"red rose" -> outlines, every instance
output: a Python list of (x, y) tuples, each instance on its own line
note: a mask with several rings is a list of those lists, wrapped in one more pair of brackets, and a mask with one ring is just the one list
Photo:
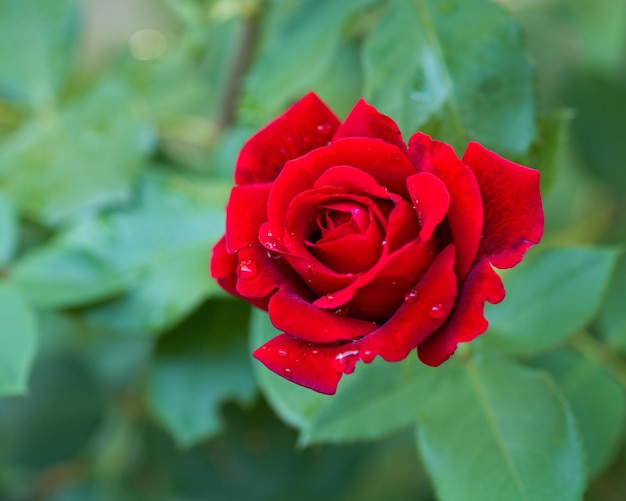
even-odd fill
[(236, 163), (235, 182), (226, 210), (226, 234), (213, 249), (211, 272), (225, 290), (267, 310), (274, 327), (284, 332), (256, 350), (253, 355), (275, 373), (322, 393), (333, 394), (342, 375), (353, 372), (357, 360), (369, 364), (377, 355), (388, 361), (402, 361), (415, 347), (422, 362), (435, 366), (450, 358), (459, 342), (469, 342), (487, 329), (483, 313), (484, 302), (499, 303), (504, 297), (503, 283), (491, 267), (508, 268), (518, 264), (526, 250), (541, 239), (543, 224), (538, 172), (507, 160), (475, 143), (470, 143), (461, 161), (450, 146), (418, 132), (411, 137), (407, 147), (396, 124), (361, 99), (342, 124), (315, 94), (309, 94), (252, 137), (243, 148)]

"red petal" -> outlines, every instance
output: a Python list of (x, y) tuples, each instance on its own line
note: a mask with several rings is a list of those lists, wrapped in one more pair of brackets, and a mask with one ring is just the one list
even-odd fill
[(484, 316), (484, 302), (487, 301), (493, 304), (499, 303), (504, 297), (505, 291), (500, 278), (491, 267), (487, 261), (482, 261), (470, 271), (459, 295), (453, 314), (445, 325), (418, 346), (418, 356), (423, 363), (433, 366), (438, 366), (449, 358), (454, 352), (459, 342), (470, 341), (487, 330), (488, 323)]
[(326, 171), (335, 166), (351, 166), (364, 171), (373, 177), (378, 183), (390, 191), (409, 199), (405, 179), (416, 172), (412, 164), (398, 148), (378, 139), (353, 137), (340, 140), (327, 147), (319, 148), (302, 157), (298, 158), (287, 163), (275, 181), (268, 203), (268, 215), (272, 228), (284, 228), (287, 209), (291, 201), (299, 194), (313, 187), (317, 179)]
[(296, 335), (300, 338), (315, 343), (331, 343), (358, 338), (375, 330), (377, 326), (369, 322), (341, 315), (330, 311), (324, 310), (312, 305), (309, 298), (305, 299), (306, 292), (288, 287), (279, 290), (272, 298), (269, 305), (270, 318), (274, 326), (278, 329)]
[(314, 149), (329, 143), (339, 124), (339, 120), (329, 108), (313, 93), (309, 93), (294, 104), (280, 116), (266, 126), (249, 139), (240, 152), (235, 169), (235, 182), (242, 185), (249, 184), (271, 182), (277, 177), (286, 162), (299, 157)]
[(226, 210), (226, 243), (228, 251), (232, 253), (259, 241), (259, 228), (267, 219), (267, 202), (272, 186), (272, 182), (262, 184), (253, 184), (241, 186), (236, 186), (232, 189)]
[(307, 342), (287, 334), (283, 334), (274, 338), (253, 352), (254, 357), (275, 373), (297, 384), (314, 390), (320, 393), (331, 395), (335, 393), (339, 381), (343, 373), (334, 369), (336, 357), (346, 350), (340, 345), (313, 345)]
[(365, 194), (375, 198), (385, 199), (389, 199), (390, 195), (387, 190), (376, 181), (373, 176), (355, 167), (344, 165), (340, 165), (332, 167), (325, 171), (318, 177), (313, 186), (315, 188), (320, 188), (326, 186), (333, 186), (339, 188), (343, 191), (358, 194)]
[(242, 249), (237, 252), (238, 260), (237, 275), (238, 279), (237, 284), (237, 291), (243, 298), (258, 297), (263, 297), (270, 294), (278, 288), (289, 283), (288, 276), (294, 274), (281, 256), (270, 257), (267, 250), (259, 244), (256, 244)]
[(409, 153), (418, 170), (430, 172), (444, 182), (447, 187), (450, 197), (450, 206), (447, 217), (457, 251), (456, 262), (456, 271), (460, 281), (464, 279), (476, 257), (480, 243), (481, 233), (483, 226), (483, 205), (481, 199), (481, 193), (474, 175), (470, 169), (459, 160), (451, 147), (447, 144), (432, 140), (429, 136), (422, 133), (415, 133), (409, 141)]
[(539, 172), (507, 160), (492, 152), (477, 143), (470, 143), (462, 159), (474, 172), (479, 185), (484, 207), (484, 219), (483, 238), (478, 255), (487, 257), (492, 264), (498, 268), (510, 268), (519, 262), (528, 248), (539, 242), (543, 234), (544, 220), (539, 185)]
[(361, 353), (368, 351), (373, 355), (379, 354), (382, 358), (388, 361), (398, 361), (404, 359), (410, 351), (437, 329), (446, 321), (447, 313), (452, 310), (457, 292), (457, 280), (454, 268), (455, 248), (451, 244), (440, 253), (402, 305), (390, 319), (376, 331), (358, 341)]
[(211, 256), (210, 267), (211, 276), (216, 279), (220, 286), (229, 293), (237, 297), (244, 299), (253, 305), (264, 310), (268, 309), (269, 296), (251, 298), (242, 296), (237, 290), (237, 280), (238, 258), (236, 254), (229, 254), (226, 249), (225, 238), (221, 238), (215, 245)]
[(389, 117), (378, 112), (373, 106), (369, 105), (362, 99), (360, 99), (334, 134), (333, 141), (348, 137), (369, 137), (382, 139), (387, 142), (396, 146), (406, 154), (406, 146), (402, 138), (401, 132), (395, 122)]
[(430, 240), (433, 234), (435, 229), (441, 222), (447, 214), (450, 204), (450, 196), (444, 183), (432, 174), (425, 172), (421, 172), (412, 176), (407, 179), (407, 187), (411, 196), (420, 224), (421, 228), (419, 235), (420, 240), (425, 241)]

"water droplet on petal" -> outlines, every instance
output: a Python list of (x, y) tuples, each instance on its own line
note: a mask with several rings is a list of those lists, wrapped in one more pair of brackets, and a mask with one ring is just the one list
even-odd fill
[(445, 313), (443, 306), (441, 303), (437, 303), (431, 307), (429, 311), (429, 316), (434, 319), (439, 319), (443, 317)]
[(313, 349), (312, 351), (311, 349), (311, 354), (314, 355), (318, 355), (320, 353), (319, 349)]
[(330, 124), (321, 124), (316, 127), (318, 132), (325, 132), (329, 131), (332, 127)]
[(284, 370), (284, 374), (286, 378), (291, 378), (292, 376), (292, 370), (289, 368), (285, 368)]
[(371, 350), (368, 349), (361, 351), (360, 356), (361, 360), (365, 363), (371, 363), (374, 359), (376, 357), (376, 353)]
[(348, 374), (352, 373), (354, 371), (357, 360), (358, 350), (348, 350), (348, 351), (340, 353), (336, 356), (332, 363), (332, 368), (337, 372)]
[(341, 316), (346, 316), (348, 312), (348, 306), (346, 305), (335, 310), (334, 313)]
[(325, 300), (328, 302), (332, 302), (335, 298), (336, 297), (332, 294), (328, 294), (325, 296)]
[(288, 356), (288, 351), (285, 349), (282, 348), (278, 349), (277, 353), (279, 357), (284, 358)]
[(242, 260), (239, 264), (239, 279), (249, 279), (254, 277), (257, 275), (258, 269), (257, 265), (254, 261), (250, 260)]
[(418, 292), (416, 290), (412, 290), (404, 296), (404, 300), (407, 301), (414, 299), (418, 296)]
[(382, 243), (382, 247), (383, 246), (387, 245), (387, 241), (386, 240), (382, 240), (381, 245)]

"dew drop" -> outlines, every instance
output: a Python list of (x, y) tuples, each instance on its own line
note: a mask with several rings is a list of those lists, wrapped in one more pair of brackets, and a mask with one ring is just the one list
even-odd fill
[(368, 350), (363, 350), (360, 354), (360, 356), (361, 360), (365, 363), (371, 363), (377, 355), (371, 350), (367, 349)]
[(340, 373), (349, 374), (354, 371), (357, 360), (358, 350), (350, 350), (345, 352), (339, 353), (335, 358), (332, 363), (332, 367), (335, 371)]
[(332, 294), (328, 294), (325, 296), (325, 300), (328, 302), (332, 302), (335, 298), (336, 297)]
[(443, 306), (441, 303), (437, 303), (431, 307), (429, 311), (429, 316), (434, 319), (439, 319), (443, 317), (445, 313)]
[(284, 358), (288, 356), (288, 351), (285, 349), (281, 348), (277, 350), (277, 353), (279, 357)]
[(404, 296), (404, 300), (407, 301), (411, 300), (417, 297), (418, 296), (418, 292), (416, 290), (412, 290)]
[(330, 130), (333, 127), (329, 124), (321, 124), (316, 127), (317, 131), (321, 132), (325, 132)]
[(311, 349), (311, 354), (314, 355), (318, 355), (320, 351), (318, 350), (320, 349), (313, 349), (312, 351)]
[(257, 265), (254, 261), (250, 260), (242, 260), (239, 264), (239, 279), (248, 279), (252, 278), (256, 276), (258, 271)]
[(292, 376), (292, 369), (289, 368), (285, 368), (284, 370), (284, 374), (286, 378), (291, 378)]
[(381, 245), (382, 243), (382, 247), (383, 246), (387, 245), (387, 241), (386, 240), (382, 240)]
[(340, 316), (346, 316), (348, 312), (348, 306), (342, 306), (334, 311), (334, 313)]

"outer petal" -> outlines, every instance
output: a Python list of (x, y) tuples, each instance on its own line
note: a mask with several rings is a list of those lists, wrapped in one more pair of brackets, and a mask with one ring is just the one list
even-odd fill
[(481, 233), (483, 226), (483, 207), (479, 187), (474, 175), (470, 169), (459, 160), (451, 147), (438, 141), (434, 141), (428, 136), (422, 133), (415, 133), (409, 141), (409, 153), (413, 162), (418, 170), (430, 172), (440, 179), (446, 184), (450, 197), (450, 206), (447, 217), (449, 223), (453, 241), (457, 249), (456, 270), (460, 281), (464, 279), (476, 257), (480, 242)]
[(275, 373), (295, 383), (325, 394), (334, 394), (339, 381), (343, 374), (333, 368), (336, 358), (346, 349), (341, 345), (314, 345), (303, 340), (287, 334), (282, 334), (272, 339), (253, 352), (253, 356)]
[(226, 243), (228, 251), (232, 253), (247, 246), (259, 242), (259, 228), (267, 219), (267, 203), (272, 183), (254, 184), (240, 186), (236, 186), (232, 189), (226, 210)]
[(235, 183), (240, 184), (247, 184), (271, 182), (277, 177), (285, 163), (290, 160), (299, 157), (316, 148), (328, 144), (339, 124), (339, 120), (329, 108), (313, 93), (309, 93), (293, 105), (280, 116), (251, 137), (240, 152), (235, 169)]
[(521, 261), (526, 250), (531, 246), (539, 242), (542, 236), (544, 227), (544, 219), (539, 187), (539, 172), (507, 160), (492, 152), (477, 143), (470, 143), (462, 159), (474, 172), (481, 192), (484, 208), (484, 219), (483, 238), (479, 252), (479, 257), (487, 257), (493, 265), (499, 268), (509, 268)]
[(239, 260), (237, 254), (229, 254), (226, 249), (225, 238), (221, 238), (216, 244), (213, 249), (210, 262), (210, 272), (212, 277), (217, 280), (218, 284), (229, 293), (245, 300), (257, 307), (264, 310), (268, 310), (269, 295), (262, 297), (243, 297), (237, 290), (237, 273)]
[(539, 242), (543, 232), (543, 216), (539, 188), (539, 172), (506, 160), (476, 143), (470, 143), (463, 159), (474, 171), (481, 190), (485, 211), (484, 236), (478, 254), (477, 260), (464, 283), (452, 318), (436, 333), (419, 346), (418, 355), (424, 363), (435, 366), (440, 364), (452, 355), (458, 342), (470, 341), (485, 331), (488, 325), (483, 313), (485, 300), (495, 305), (504, 298), (505, 293), (501, 280), (491, 267), (506, 268), (513, 266), (521, 260), (525, 251), (532, 245)]
[[(454, 247), (449, 245), (442, 253), (417, 286), (415, 295), (411, 296), (390, 321), (375, 331), (356, 340), (343, 343), (334, 342), (321, 344), (311, 342), (305, 338), (284, 334), (277, 336), (256, 350), (253, 355), (271, 370), (295, 383), (325, 394), (334, 394), (339, 381), (343, 374), (347, 374), (353, 371), (358, 360), (370, 362), (378, 355), (389, 361), (397, 361), (403, 359), (415, 345), (445, 321), (445, 316), (432, 314), (432, 306), (436, 305), (444, 309), (452, 306), (456, 291), (456, 276), (454, 272)], [(297, 322), (295, 311), (292, 317), (293, 325), (297, 328), (305, 327), (313, 331), (317, 325), (305, 321)], [(282, 291), (278, 292), (272, 300), (270, 307), (271, 317), (274, 304)], [(322, 322), (317, 327), (322, 330), (326, 325)], [(331, 338), (337, 341), (341, 339)]]
[(310, 298), (306, 298), (305, 292), (291, 288), (283, 288), (272, 297), (269, 307), (270, 319), (276, 328), (295, 335), (307, 341), (314, 343), (333, 343), (338, 341), (356, 339), (375, 330), (379, 327), (373, 323), (349, 317), (316, 307), (311, 304)]
[(369, 105), (362, 99), (360, 99), (334, 134), (333, 141), (348, 137), (369, 137), (382, 139), (391, 144), (395, 145), (406, 154), (408, 153), (398, 126), (391, 118), (378, 112), (373, 106)]
[(469, 341), (486, 331), (488, 323), (484, 316), (484, 306), (485, 300), (495, 305), (504, 299), (505, 291), (500, 278), (491, 267), (487, 261), (481, 261), (481, 263), (470, 271), (459, 295), (453, 314), (445, 325), (418, 346), (418, 356), (423, 363), (433, 366), (438, 366), (449, 358), (454, 352), (459, 342)]

